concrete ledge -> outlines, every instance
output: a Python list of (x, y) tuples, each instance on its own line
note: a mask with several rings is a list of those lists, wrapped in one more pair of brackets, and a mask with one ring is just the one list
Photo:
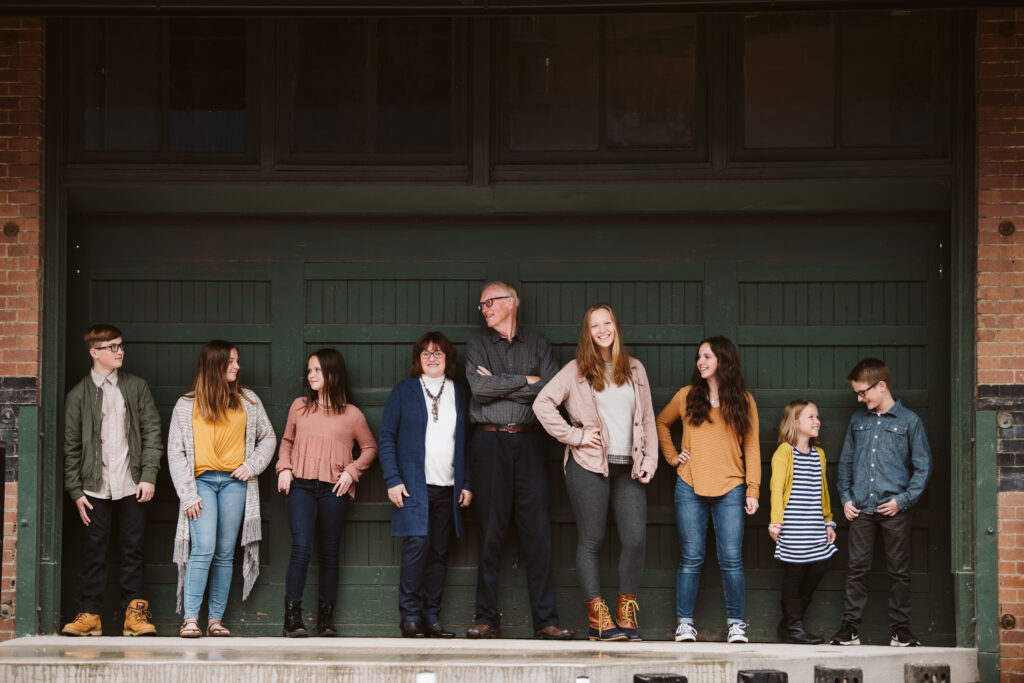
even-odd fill
[(132, 638), (108, 637), (75, 639), (47, 636), (22, 638), (0, 644), (0, 680), (9, 683), (77, 683), (128, 680), (138, 683), (169, 681), (197, 683), (213, 680), (239, 680), (247, 683), (293, 681), (316, 683), (331, 681), (381, 683), (414, 683), (417, 672), (434, 671), (438, 683), (487, 681), (497, 683), (574, 682), (578, 676), (589, 676), (591, 683), (629, 683), (634, 673), (673, 673), (686, 675), (690, 683), (734, 683), (741, 669), (776, 669), (788, 672), (790, 683), (812, 683), (814, 665), (862, 668), (864, 683), (898, 683), (904, 680), (905, 663), (949, 664), (952, 683), (978, 682), (977, 650), (966, 648), (918, 648), (807, 646), (772, 644), (731, 645), (723, 643), (592, 643), (585, 641), (552, 642), (504, 639), (487, 641), (344, 638), (333, 639), (235, 638), (226, 639)]

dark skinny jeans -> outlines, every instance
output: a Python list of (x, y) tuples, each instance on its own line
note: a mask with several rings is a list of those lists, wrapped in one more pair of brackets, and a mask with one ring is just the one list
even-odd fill
[(332, 484), (318, 480), (294, 478), (287, 499), (287, 508), (292, 541), (290, 557), (286, 573), (285, 600), (301, 602), (305, 585), (308, 566), (312, 553), (315, 533), (319, 540), (319, 601), (335, 603), (339, 572), (339, 554), (345, 507), (348, 495), (338, 496), (334, 493)]
[(621, 546), (619, 561), (619, 592), (625, 594), (637, 594), (643, 569), (646, 543), (647, 494), (645, 485), (631, 477), (632, 466), (609, 464), (609, 477), (585, 470), (570, 456), (566, 469), (566, 485), (578, 532), (576, 559), (578, 581), (586, 601), (602, 596), (599, 572), (599, 557), (606, 530), (609, 504), (612, 506)]

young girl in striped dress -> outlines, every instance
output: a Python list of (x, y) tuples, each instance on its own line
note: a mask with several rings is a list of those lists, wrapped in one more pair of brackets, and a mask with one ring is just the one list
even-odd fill
[(838, 551), (834, 543), (836, 536), (825, 473), (826, 462), (825, 453), (816, 442), (820, 427), (817, 406), (808, 400), (794, 400), (785, 407), (779, 429), (779, 445), (772, 458), (770, 535), (776, 543), (775, 558), (783, 563), (782, 611), (784, 616), (777, 629), (783, 642), (802, 644), (822, 644), (824, 639), (806, 632), (803, 623), (804, 614), (825, 571), (826, 560)]

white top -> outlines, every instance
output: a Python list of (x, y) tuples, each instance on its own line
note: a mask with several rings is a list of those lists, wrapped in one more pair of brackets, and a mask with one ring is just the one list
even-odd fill
[(129, 464), (125, 401), (117, 385), (117, 370), (113, 371), (105, 378), (94, 370), (90, 370), (90, 375), (93, 382), (102, 391), (101, 426), (100, 430), (102, 457), (102, 485), (99, 491), (83, 491), (92, 498), (118, 500), (136, 494), (136, 485), (131, 475)]
[[(425, 386), (423, 393), (427, 411), (427, 426), (425, 434), (425, 460), (424, 467), (426, 484), (438, 486), (452, 486), (454, 482), (455, 429), (457, 421), (454, 386), (452, 381), (444, 377), (432, 378), (421, 375), (421, 387)], [(434, 401), (428, 395), (426, 389), (436, 397), (444, 386), (438, 405), (438, 421), (434, 422), (432, 409)]]
[(634, 415), (635, 411), (635, 393), (630, 380), (618, 387), (612, 380), (612, 372), (611, 363), (605, 362), (605, 389), (600, 392), (595, 392), (598, 411), (607, 429), (608, 444), (606, 452), (611, 463), (616, 460), (613, 456), (619, 456), (618, 463), (631, 463)]

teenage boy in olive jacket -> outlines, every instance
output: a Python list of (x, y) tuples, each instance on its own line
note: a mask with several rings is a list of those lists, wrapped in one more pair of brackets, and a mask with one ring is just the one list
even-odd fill
[(123, 636), (156, 635), (156, 629), (149, 621), (148, 602), (142, 598), (144, 561), (143, 546), (146, 522), (146, 503), (152, 499), (163, 454), (160, 417), (146, 381), (121, 369), (125, 351), (121, 332), (114, 325), (91, 326), (84, 335), (85, 346), (93, 361), (91, 372), (67, 394), (65, 410), (64, 472), (66, 488), (75, 504), (83, 526), (84, 548), (80, 559), (78, 613), (73, 621), (64, 626), (62, 634), (73, 636), (102, 635), (100, 615), (107, 576), (107, 552), (113, 518), (117, 517), (119, 525), (121, 608), (125, 610)]

